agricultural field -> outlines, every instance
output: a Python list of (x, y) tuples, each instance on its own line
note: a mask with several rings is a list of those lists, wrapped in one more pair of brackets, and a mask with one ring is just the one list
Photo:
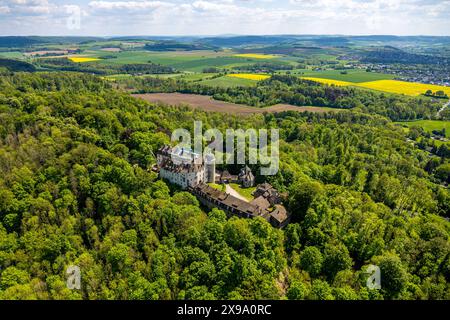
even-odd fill
[(243, 78), (226, 76), (211, 79), (207, 79), (199, 82), (199, 84), (211, 86), (214, 86), (226, 88), (244, 86), (244, 87), (249, 86), (255, 86), (257, 82), (258, 81)]
[(434, 85), (409, 82), (394, 80), (383, 80), (355, 83), (344, 81), (334, 80), (321, 78), (309, 77), (301, 77), (304, 79), (314, 81), (325, 84), (329, 85), (342, 86), (354, 86), (369, 89), (391, 93), (399, 94), (403, 94), (413, 96), (418, 96), (425, 93), (427, 90), (431, 90), (433, 92), (442, 91), (448, 95), (450, 95), (450, 87), (440, 86)]
[(356, 83), (381, 80), (387, 80), (392, 79), (396, 76), (393, 75), (373, 72), (367, 72), (364, 70), (359, 69), (345, 70), (346, 73), (343, 73), (343, 70), (328, 70), (318, 71), (308, 70), (302, 69), (304, 70), (298, 70), (302, 73), (302, 77), (322, 78), (347, 82)]
[(133, 94), (132, 96), (149, 102), (167, 105), (184, 106), (189, 106), (195, 109), (199, 109), (204, 111), (246, 115), (266, 112), (273, 113), (288, 111), (321, 113), (328, 112), (337, 112), (345, 109), (323, 107), (305, 106), (300, 107), (286, 104), (279, 104), (268, 107), (261, 108), (257, 108), (249, 106), (215, 100), (209, 96), (193, 94), (171, 93), (148, 93), (146, 94)]
[(77, 63), (90, 62), (97, 61), (101, 60), (99, 58), (87, 57), (69, 57), (69, 61), (70, 60), (73, 62)]
[(4, 52), (0, 52), (0, 58), (18, 59), (20, 59), (24, 58), (24, 54), (23, 56), (22, 52), (16, 51), (8, 51)]
[(330, 79), (323, 78), (305, 77), (301, 77), (302, 79), (307, 80), (313, 81), (328, 85), (343, 86), (348, 86), (355, 85), (354, 83), (350, 82), (343, 81)]
[(206, 68), (214, 67), (223, 68), (228, 68), (250, 65), (256, 63), (262, 59), (272, 59), (278, 57), (271, 55), (262, 55), (248, 54), (240, 55), (227, 50), (219, 51), (185, 51), (175, 52), (171, 51), (167, 52), (142, 51), (119, 51), (115, 52), (105, 51), (104, 48), (87, 48), (82, 54), (70, 56), (75, 58), (88, 56), (100, 59), (100, 63), (105, 64), (141, 64), (150, 62), (163, 65), (168, 66), (180, 71), (193, 72), (201, 72)]
[(444, 92), (448, 95), (450, 95), (450, 87), (441, 86), (426, 84), (407, 82), (403, 81), (391, 80), (381, 80), (379, 81), (366, 82), (357, 84), (357, 85), (365, 88), (388, 92), (393, 93), (409, 95), (413, 96), (417, 96), (423, 94), (428, 90), (435, 92), (440, 90)]
[(192, 80), (191, 79), (190, 76), (192, 75), (188, 74), (178, 73), (175, 73), (171, 74), (145, 74), (141, 75), (121, 74), (117, 74), (109, 75), (102, 77), (102, 78), (113, 81), (127, 79), (135, 78), (150, 77), (166, 79), (171, 78), (182, 78), (188, 81)]
[(278, 57), (278, 56), (266, 54), (257, 54), (249, 53), (247, 54), (238, 54), (234, 55), (234, 56), (242, 58), (262, 59), (274, 59)]
[(230, 56), (226, 57), (222, 57), (204, 58), (190, 60), (172, 64), (168, 65), (178, 70), (185, 71), (200, 72), (204, 69), (210, 67), (229, 67), (239, 65), (244, 65), (254, 63), (254, 61), (248, 59), (237, 57)]
[(222, 87), (225, 88), (243, 86), (256, 86), (257, 81), (250, 79), (241, 78), (237, 77), (231, 77), (227, 75), (218, 76), (218, 74), (214, 73), (190, 73), (186, 72), (184, 73), (162, 74), (147, 74), (139, 76), (127, 74), (119, 74), (109, 75), (102, 78), (110, 80), (119, 80), (135, 78), (148, 77), (152, 77), (156, 78), (165, 79), (172, 78), (182, 80), (189, 82), (196, 82), (202, 85)]
[(99, 49), (100, 50), (85, 50), (82, 54), (78, 55), (73, 55), (70, 57), (83, 57), (87, 55), (97, 58), (101, 59), (100, 63), (107, 64), (143, 64), (151, 62), (160, 64), (165, 65), (170, 65), (188, 61), (196, 60), (201, 59), (201, 56), (185, 55), (179, 55), (171, 53), (154, 53), (147, 51), (132, 51), (110, 52), (103, 51)]
[(265, 80), (271, 77), (269, 75), (261, 74), (255, 74), (241, 73), (239, 74), (229, 74), (228, 77), (231, 77), (245, 79), (257, 81)]

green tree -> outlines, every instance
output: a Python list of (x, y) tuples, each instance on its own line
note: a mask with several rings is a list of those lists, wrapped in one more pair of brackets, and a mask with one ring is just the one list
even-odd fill
[(322, 270), (323, 262), (323, 257), (319, 249), (311, 246), (307, 247), (301, 252), (300, 257), (300, 262), (299, 264), (301, 268), (309, 273), (313, 277), (319, 276)]

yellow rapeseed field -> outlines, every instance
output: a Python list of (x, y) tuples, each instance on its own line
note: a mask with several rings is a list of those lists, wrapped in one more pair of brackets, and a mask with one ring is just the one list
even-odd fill
[(321, 78), (307, 77), (302, 77), (302, 79), (313, 81), (329, 85), (344, 86), (354, 85), (354, 83), (343, 81), (336, 80), (330, 79)]
[(262, 59), (272, 59), (277, 57), (273, 55), (259, 54), (254, 54), (250, 53), (248, 54), (237, 54), (234, 56), (239, 57), (247, 58)]
[(73, 62), (77, 63), (88, 62), (101, 60), (98, 58), (82, 57), (69, 57), (69, 59)]
[(227, 76), (232, 77), (246, 79), (259, 81), (267, 79), (271, 77), (269, 75), (259, 74), (253, 74), (241, 73), (239, 74), (230, 74)]
[(430, 90), (434, 93), (438, 91), (442, 91), (450, 96), (450, 87), (418, 83), (409, 82), (393, 80), (381, 80), (358, 83), (354, 83), (329, 79), (316, 78), (312, 77), (304, 77), (301, 79), (305, 79), (321, 83), (330, 85), (343, 86), (353, 86), (376, 90), (381, 91), (392, 93), (409, 95), (413, 96), (417, 96), (423, 94), (428, 90)]
[(376, 81), (373, 81), (355, 84), (358, 86), (371, 89), (393, 93), (404, 94), (414, 96), (424, 94), (427, 90), (431, 90), (434, 94), (437, 91), (444, 91), (448, 95), (450, 95), (450, 87), (418, 83), (407, 82), (403, 81), (391, 80), (380, 80)]

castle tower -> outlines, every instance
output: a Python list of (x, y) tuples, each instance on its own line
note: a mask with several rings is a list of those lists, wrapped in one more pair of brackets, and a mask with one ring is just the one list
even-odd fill
[(215, 181), (216, 169), (216, 165), (215, 156), (212, 154), (207, 154), (204, 156), (205, 170), (205, 182), (208, 183), (214, 183)]

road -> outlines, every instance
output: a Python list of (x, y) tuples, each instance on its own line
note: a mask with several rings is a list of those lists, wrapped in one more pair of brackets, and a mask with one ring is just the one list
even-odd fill
[(441, 112), (443, 112), (446, 108), (450, 106), (450, 100), (445, 104), (444, 104), (442, 108), (438, 111), (437, 116), (438, 117), (440, 116)]
[(226, 193), (231, 195), (246, 202), (248, 202), (248, 200), (241, 195), (234, 189), (228, 184), (226, 184)]

